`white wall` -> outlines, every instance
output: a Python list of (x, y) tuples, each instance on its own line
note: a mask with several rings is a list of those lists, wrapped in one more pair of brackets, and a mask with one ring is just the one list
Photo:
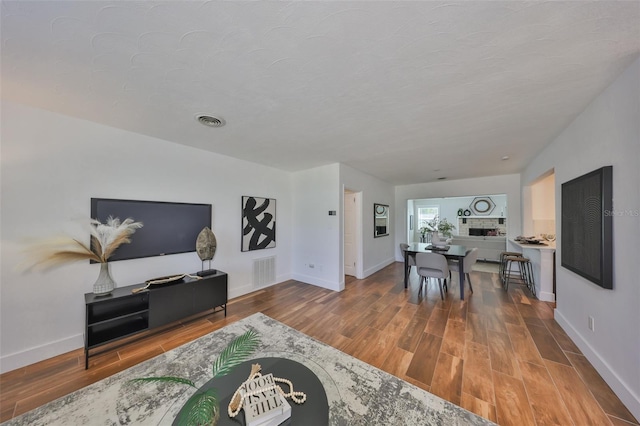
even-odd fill
[[(636, 60), (619, 78), (596, 99), (527, 167), (522, 176), (523, 185), (527, 185), (551, 168), (555, 170), (555, 216), (558, 240), (557, 277), (557, 305), (555, 318), (568, 333), (585, 355), (634, 415), (640, 419), (640, 313), (640, 286), (638, 282), (638, 258), (640, 251), (640, 167), (640, 60)], [(614, 279), (613, 290), (605, 290), (561, 266), (561, 184), (591, 171), (607, 165), (613, 165), (613, 194), (614, 198), (613, 239)], [(588, 316), (595, 318), (595, 332), (588, 329)]]
[[(394, 227), (394, 220), (399, 215), (407, 216), (404, 208), (402, 214), (393, 208), (394, 202), (394, 187), (388, 183), (345, 165), (340, 164), (340, 175), (341, 193), (343, 188), (362, 193), (362, 210), (361, 215), (363, 246), (363, 278), (377, 271), (394, 262), (394, 241), (398, 229)], [(389, 236), (374, 238), (374, 216), (373, 207), (374, 203), (390, 205)], [(340, 234), (340, 254), (343, 249), (343, 218), (340, 214), (341, 229)], [(344, 279), (343, 262), (341, 262), (342, 267), (340, 271), (341, 279)], [(404, 236), (404, 229), (399, 232)], [(343, 211), (342, 204), (339, 211)]]
[[(16, 266), (25, 260), (26, 239), (67, 233), (88, 242), (88, 235), (81, 225), (90, 217), (90, 197), (205, 203), (213, 205), (212, 229), (217, 237), (218, 247), (211, 266), (229, 273), (229, 294), (233, 297), (255, 290), (252, 285), (252, 259), (276, 255), (277, 282), (291, 278), (292, 228), (292, 175), (278, 170), (188, 147), (8, 102), (2, 101), (1, 165), (1, 267), (0, 308), (1, 328), (0, 370), (7, 371), (83, 346), (84, 312), (84, 293), (91, 291), (100, 266), (82, 262), (39, 273), (22, 273)], [(277, 199), (277, 248), (241, 253), (241, 195), (263, 196)], [(202, 266), (195, 252), (161, 257), (113, 262), (111, 269), (113, 277), (120, 286), (136, 284), (152, 277), (198, 271)]]
[(530, 233), (525, 232), (524, 235), (556, 234), (555, 219), (555, 175), (552, 173), (540, 179), (530, 186), (531, 206), (531, 222), (530, 226), (525, 226), (525, 229), (532, 229)]
[(340, 188), (339, 179), (339, 164), (328, 165), (294, 173), (293, 196), (293, 227), (295, 231), (293, 236), (292, 269), (292, 275), (294, 279), (326, 288), (338, 291), (343, 289), (343, 277), (339, 276), (343, 267), (341, 251), (340, 216), (329, 216), (329, 210), (342, 211), (340, 207), (343, 202), (343, 194)]
[[(395, 213), (391, 207), (390, 235), (386, 237), (373, 238), (373, 203), (393, 205), (393, 186), (376, 178), (358, 171), (348, 166), (337, 163), (294, 173), (293, 180), (293, 206), (294, 226), (292, 275), (294, 279), (333, 290), (340, 291), (344, 289), (344, 215), (344, 189), (362, 193), (362, 203), (358, 222), (362, 224), (361, 241), (362, 252), (358, 258), (363, 262), (361, 279), (394, 262), (393, 252), (394, 233), (393, 222)], [(335, 210), (337, 214), (333, 216), (328, 215), (330, 210)]]
[[(414, 200), (408, 200), (406, 210), (407, 208), (407, 218), (405, 219), (405, 223), (409, 223), (410, 219), (413, 218), (413, 230), (408, 225), (405, 229), (406, 237), (406, 241), (409, 243), (417, 241), (416, 236), (419, 228), (418, 223), (417, 211), (416, 209)], [(398, 229), (398, 232), (401, 232), (401, 229)]]
[[(395, 203), (397, 213), (395, 217), (395, 230), (402, 230), (407, 229), (406, 216), (407, 200), (418, 199), (452, 197), (475, 196), (479, 194), (505, 194), (508, 205), (508, 213), (505, 209), (505, 214), (508, 218), (507, 223), (507, 238), (513, 238), (521, 233), (521, 198), (520, 175), (502, 175), (479, 178), (445, 181), (400, 186), (396, 186)], [(401, 261), (403, 259), (399, 250), (399, 244), (404, 242), (404, 232), (396, 233), (396, 260)]]
[(531, 186), (532, 208), (532, 216), (533, 220), (555, 220), (555, 179), (553, 174), (552, 174), (543, 178)]

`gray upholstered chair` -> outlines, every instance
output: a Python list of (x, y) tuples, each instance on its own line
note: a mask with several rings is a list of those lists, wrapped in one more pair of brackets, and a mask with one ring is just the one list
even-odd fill
[[(477, 262), (478, 254), (478, 247), (469, 250), (463, 260), (463, 268), (466, 278), (468, 282), (471, 293), (473, 293), (472, 283), (471, 282), (469, 273), (472, 269), (474, 264)], [(459, 272), (459, 261), (449, 261), (449, 267), (450, 271)]]
[(420, 291), (422, 291), (422, 285), (429, 278), (436, 278), (438, 281), (441, 297), (444, 301), (443, 282), (444, 279), (444, 287), (446, 290), (446, 280), (449, 275), (449, 267), (446, 258), (442, 254), (434, 253), (416, 253), (416, 267), (421, 278), (420, 283)]
[[(411, 266), (416, 266), (416, 261), (415, 254), (413, 253), (409, 253), (408, 257), (407, 266), (407, 273), (410, 273)], [(404, 243), (399, 244), (400, 248), (400, 249), (403, 256), (404, 258), (406, 250), (409, 248), (409, 245)]]

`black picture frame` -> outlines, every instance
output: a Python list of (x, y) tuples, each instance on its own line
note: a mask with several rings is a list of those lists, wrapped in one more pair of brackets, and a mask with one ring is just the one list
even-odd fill
[(269, 198), (249, 196), (242, 196), (242, 227), (241, 250), (243, 252), (271, 248), (276, 247), (276, 200)]
[(612, 237), (613, 223), (613, 197), (612, 166), (606, 166), (561, 184), (561, 266), (581, 276), (605, 289), (613, 289), (613, 241)]
[(382, 237), (389, 235), (389, 205), (374, 203), (373, 214), (374, 212), (374, 238)]

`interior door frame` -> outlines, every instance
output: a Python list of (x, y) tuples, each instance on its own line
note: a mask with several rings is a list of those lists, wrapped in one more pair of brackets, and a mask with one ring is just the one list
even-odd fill
[(361, 191), (343, 187), (343, 208), (342, 215), (343, 219), (342, 224), (342, 233), (341, 237), (342, 241), (342, 250), (341, 269), (343, 279), (344, 277), (345, 239), (344, 234), (344, 222), (346, 213), (344, 206), (344, 196), (348, 193), (352, 193), (355, 197), (355, 205), (354, 212), (355, 216), (354, 220), (355, 236), (355, 254), (356, 262), (355, 271), (357, 279), (364, 279), (363, 234), (362, 199), (363, 195)]

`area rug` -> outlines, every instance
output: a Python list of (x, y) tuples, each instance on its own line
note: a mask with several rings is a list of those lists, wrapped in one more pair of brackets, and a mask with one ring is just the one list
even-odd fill
[(301, 333), (261, 313), (260, 312), (68, 395), (8, 421), (4, 425), (170, 425), (194, 389), (187, 386), (159, 383), (131, 383), (128, 379), (152, 376), (175, 376), (188, 377), (200, 387), (211, 378), (211, 362), (232, 339), (253, 328), (260, 334), (261, 344), (254, 357), (281, 357), (302, 363), (316, 374), (325, 388), (329, 405), (330, 425), (488, 425), (493, 423), (400, 379)]

